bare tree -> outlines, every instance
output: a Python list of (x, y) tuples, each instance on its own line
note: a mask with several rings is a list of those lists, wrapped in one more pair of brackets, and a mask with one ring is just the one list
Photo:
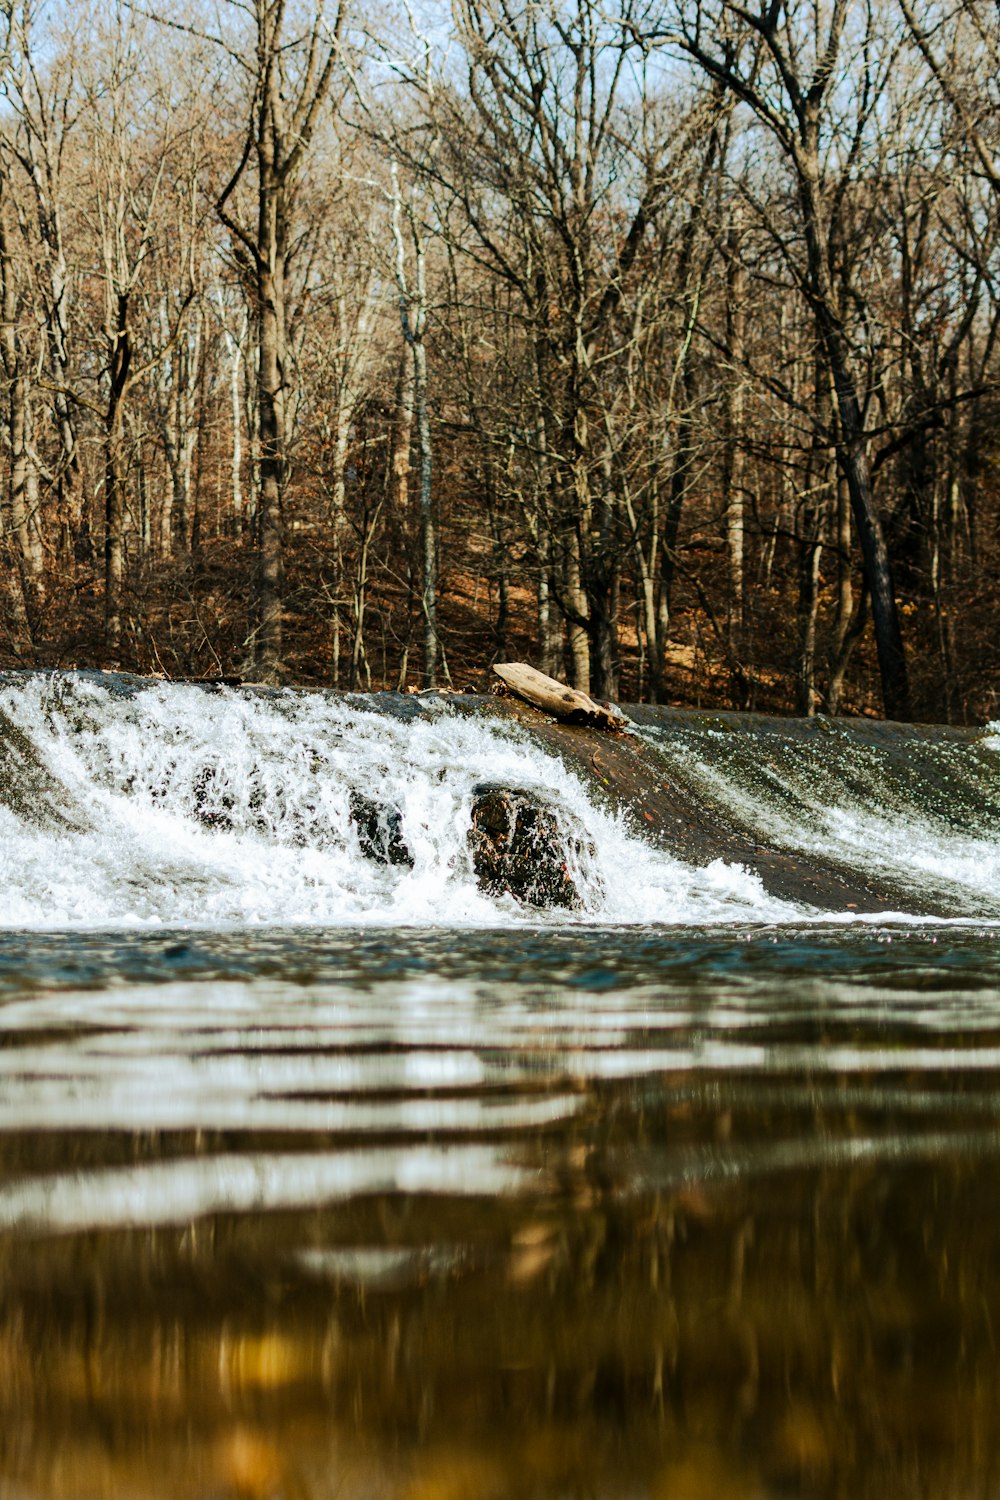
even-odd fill
[(29, 229), (27, 206), (19, 206), (22, 234), (38, 255), (34, 287), (40, 299), (45, 332), (45, 362), (60, 447), (53, 478), (59, 501), (60, 519), (67, 538), (86, 549), (86, 517), (83, 503), (76, 414), (71, 392), (73, 382), (72, 325), (74, 291), (67, 240), (66, 213), (71, 190), (66, 182), (67, 154), (82, 102), (76, 79), (76, 50), (71, 37), (51, 58), (51, 39), (36, 40), (36, 26), (41, 8), (34, 0), (4, 0), (0, 9), (1, 43), (7, 63), (0, 84), (13, 113), (13, 126), (7, 137), (10, 153), (23, 169), (30, 193), (35, 234)]
[[(300, 174), (331, 86), (340, 53), (344, 19), (343, 5), (329, 19), (322, 1), (315, 7), (305, 34), (291, 32), (286, 0), (255, 0), (247, 8), (229, 0), (230, 9), (249, 12), (253, 50), (228, 49), (249, 87), (248, 122), (239, 161), (217, 198), (217, 212), (246, 260), (254, 295), (254, 313), (258, 360), (258, 401), (260, 436), (260, 493), (255, 520), (255, 541), (258, 557), (253, 645), (254, 670), (261, 681), (278, 681), (283, 671), (282, 624), (282, 498), (288, 470), (287, 394), (288, 336), (287, 279)], [(256, 223), (249, 223), (234, 204), (236, 192), (253, 162), (255, 170)]]
[[(431, 178), (452, 221), (467, 225), (459, 248), (517, 292), (530, 342), (535, 409), (532, 441), (541, 478), (539, 560), (567, 625), (570, 674), (575, 684), (606, 695), (616, 690), (616, 600), (622, 558), (629, 545), (619, 498), (609, 480), (606, 441), (594, 395), (604, 344), (616, 329), (628, 279), (665, 189), (655, 151), (644, 160), (639, 122), (620, 105), (639, 49), (628, 28), (609, 23), (593, 0), (580, 0), (568, 9), (547, 1), (516, 11), (493, 0), (462, 0), (455, 8), (456, 30), (465, 53), (466, 85), (462, 94), (439, 83), (430, 99), (423, 75), (414, 74), (442, 145), (432, 159), (410, 163)], [(626, 179), (636, 195), (627, 208)]]
[[(878, 33), (875, 9), (844, 0), (816, 4), (809, 19), (803, 11), (771, 0), (749, 10), (729, 0), (681, 0), (667, 25), (647, 33), (648, 43), (669, 42), (695, 61), (705, 74), (747, 108), (770, 137), (794, 183), (801, 240), (779, 233), (783, 258), (811, 308), (836, 393), (839, 422), (838, 452), (848, 485), (870, 596), (885, 710), (892, 717), (907, 719), (911, 713), (908, 673), (884, 530), (875, 500), (862, 399), (851, 348), (841, 290), (833, 274), (836, 215), (846, 187), (857, 167), (892, 65), (893, 46)], [(846, 92), (855, 104), (853, 120), (843, 126), (841, 100)], [(850, 76), (852, 60), (859, 59), (859, 76)]]
[(421, 612), (423, 624), (423, 687), (436, 687), (439, 648), (437, 628), (437, 562), (433, 505), (432, 454), (426, 338), (428, 315), (427, 262), (427, 235), (412, 194), (403, 195), (396, 162), (391, 165), (392, 201), (392, 230), (395, 249), (395, 273), (401, 329), (413, 361), (413, 404), (419, 456), (419, 496), (421, 588)]
[[(309, 214), (315, 241), (307, 313), (299, 319), (303, 335), (300, 366), (307, 395), (301, 442), (317, 449), (315, 471), (327, 508), (321, 535), (331, 551), (322, 596), (330, 612), (330, 680), (335, 688), (343, 686), (345, 658), (349, 656), (348, 679), (351, 689), (357, 687), (366, 668), (365, 631), (372, 542), (384, 504), (392, 502), (390, 483), (370, 506), (368, 494), (359, 509), (349, 503), (359, 467), (352, 459), (352, 439), (360, 414), (384, 372), (384, 347), (395, 342), (391, 332), (393, 321), (386, 297), (385, 205), (384, 182), (371, 181), (366, 139), (360, 133), (329, 132), (318, 184), (309, 184)], [(349, 621), (352, 638), (345, 642), (345, 626)], [(350, 545), (356, 531), (357, 547)]]
[(980, 171), (994, 193), (1000, 196), (1000, 162), (998, 158), (998, 130), (1000, 123), (1000, 22), (996, 6), (980, 0), (960, 0), (952, 7), (915, 9), (912, 0), (898, 0), (911, 34), (952, 113), (959, 131), (974, 153)]
[(153, 80), (146, 83), (138, 16), (116, 3), (87, 117), (93, 178), (92, 211), (104, 290), (102, 331), (106, 400), (101, 415), (104, 468), (105, 645), (116, 660), (121, 646), (127, 517), (125, 426), (128, 397), (138, 381), (164, 358), (179, 336), (182, 320), (194, 294), (190, 263), (181, 266), (179, 301), (171, 318), (147, 339), (148, 347), (142, 351), (136, 333), (136, 317), (153, 247), (162, 229), (159, 217), (163, 184), (176, 141), (174, 111)]
[(197, 504), (194, 483), (194, 462), (199, 430), (199, 395), (210, 338), (209, 312), (204, 284), (208, 248), (205, 242), (205, 207), (201, 186), (203, 164), (199, 131), (192, 130), (163, 190), (163, 227), (153, 248), (151, 272), (143, 289), (144, 322), (164, 354), (150, 374), (149, 399), (167, 466), (168, 485), (160, 507), (158, 544), (162, 556), (188, 552), (192, 542)]
[(10, 528), (22, 581), (36, 587), (42, 585), (44, 562), (41, 530), (39, 476), (33, 441), (32, 363), (34, 353), (26, 336), (26, 308), (23, 286), (27, 267), (17, 248), (9, 220), (7, 200), (9, 196), (9, 163), (0, 156), (0, 305), (3, 321), (0, 351), (7, 388), (7, 441), (9, 448), (9, 478), (8, 499)]

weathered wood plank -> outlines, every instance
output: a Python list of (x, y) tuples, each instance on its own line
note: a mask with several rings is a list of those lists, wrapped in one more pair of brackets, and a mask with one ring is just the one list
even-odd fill
[(568, 686), (524, 663), (499, 663), (493, 665), (493, 671), (510, 690), (539, 709), (564, 722), (580, 723), (613, 731), (620, 731), (626, 727), (628, 720), (615, 706), (599, 704), (587, 694)]

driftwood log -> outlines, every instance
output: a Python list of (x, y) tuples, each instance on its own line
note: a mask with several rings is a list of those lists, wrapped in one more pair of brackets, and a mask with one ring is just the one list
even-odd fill
[(562, 722), (583, 724), (617, 732), (624, 729), (628, 722), (624, 715), (613, 705), (598, 703), (587, 694), (569, 687), (524, 663), (501, 663), (493, 665), (493, 671), (511, 691), (534, 706)]

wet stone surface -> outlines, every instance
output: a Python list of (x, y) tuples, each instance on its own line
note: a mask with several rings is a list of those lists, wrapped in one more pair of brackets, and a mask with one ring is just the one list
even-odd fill
[[(770, 895), (831, 911), (871, 913), (890, 910), (945, 916), (971, 916), (967, 895), (941, 882), (938, 886), (902, 884), (892, 868), (868, 872), (855, 857), (816, 848), (801, 851), (780, 847), (774, 838), (751, 825), (668, 752), (671, 739), (693, 741), (695, 756), (714, 764), (727, 750), (741, 746), (753, 766), (772, 757), (771, 739), (786, 737), (793, 760), (798, 746), (839, 736), (849, 746), (879, 743), (906, 764), (911, 754), (921, 771), (930, 750), (940, 742), (972, 747), (978, 731), (837, 721), (836, 730), (820, 727), (820, 721), (771, 719), (759, 715), (707, 714), (649, 706), (627, 708), (637, 726), (671, 731), (660, 747), (636, 735), (614, 735), (554, 721), (513, 698), (492, 701), (492, 713), (523, 725), (539, 745), (555, 753), (590, 785), (596, 798), (627, 819), (643, 838), (690, 865), (703, 866), (720, 859), (754, 872)], [(977, 897), (976, 915), (994, 915), (993, 900)], [(978, 784), (985, 809), (989, 804), (981, 775)], [(455, 706), (480, 712), (479, 703)]]
[(397, 807), (382, 805), (355, 790), (350, 794), (350, 815), (356, 831), (361, 850), (365, 857), (383, 865), (413, 867), (414, 859), (403, 837), (401, 812)]
[(567, 855), (580, 850), (580, 841), (561, 827), (557, 814), (526, 790), (492, 785), (476, 787), (469, 841), (477, 881), (484, 893), (494, 896), (509, 894), (522, 903), (538, 908), (553, 907), (576, 909), (581, 905), (579, 894), (567, 867)]
[(236, 799), (224, 784), (216, 767), (206, 766), (194, 779), (194, 815), (203, 826), (228, 832), (234, 828), (233, 812)]

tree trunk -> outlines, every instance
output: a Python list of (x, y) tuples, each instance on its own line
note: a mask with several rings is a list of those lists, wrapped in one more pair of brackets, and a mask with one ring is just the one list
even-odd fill
[(259, 242), (263, 252), (258, 263), (257, 292), (258, 341), (259, 347), (258, 404), (260, 439), (260, 488), (255, 531), (257, 544), (253, 662), (255, 675), (260, 682), (277, 683), (282, 676), (282, 549), (282, 498), (285, 464), (284, 398), (282, 375), (285, 359), (284, 336), (284, 255), (279, 239), (277, 188), (261, 185)]
[(546, 675), (555, 676), (559, 669), (562, 653), (562, 623), (554, 606), (550, 557), (547, 552), (540, 561), (537, 588), (537, 612), (540, 668)]
[(391, 436), (390, 483), (391, 502), (397, 513), (405, 513), (409, 497), (410, 455), (414, 407), (413, 359), (409, 343), (404, 342), (401, 352), (396, 387), (394, 417)]
[(340, 687), (341, 661), (341, 596), (344, 574), (344, 533), (346, 525), (346, 472), (350, 427), (350, 410), (342, 399), (337, 406), (334, 419), (330, 483), (330, 527), (333, 577), (332, 586), (331, 654), (331, 684), (335, 689)]
[(807, 717), (814, 717), (816, 708), (815, 667), (816, 632), (819, 601), (820, 566), (822, 547), (818, 513), (810, 512), (805, 521), (805, 536), (801, 545), (798, 621), (799, 625), (799, 657), (796, 700), (798, 714)]
[(492, 454), (488, 451), (483, 462), (482, 482), (490, 529), (492, 547), (493, 575), (497, 591), (497, 607), (493, 630), (494, 643), (493, 650), (493, 660), (507, 655), (507, 638), (510, 610), (508, 555), (505, 521), (495, 474)]
[[(350, 676), (350, 691), (356, 690), (359, 684), (360, 671), (363, 665), (367, 668), (367, 660), (364, 643), (364, 635), (368, 585), (368, 561), (372, 530), (366, 524), (358, 555), (354, 592), (353, 637)], [(370, 673), (368, 673), (368, 686), (370, 690)]]
[(31, 457), (30, 430), (31, 421), (29, 381), (19, 356), (17, 371), (11, 384), (9, 405), (10, 469), (10, 499), (11, 521), (25, 572), (36, 592), (41, 588), (44, 562), (38, 514), (39, 499), (37, 470)]
[[(229, 487), (230, 499), (228, 516), (222, 515), (222, 534), (238, 535), (243, 531), (244, 519), (243, 480), (243, 420), (244, 400), (249, 411), (250, 405), (248, 390), (244, 392), (240, 368), (246, 365), (245, 345), (248, 328), (248, 317), (245, 305), (241, 310), (239, 333), (235, 333), (229, 328), (225, 313), (225, 303), (220, 293), (218, 300), (218, 315), (222, 328), (226, 353), (229, 361), (228, 374), (231, 432), (230, 436)], [(249, 388), (249, 376), (245, 384)]]
[(67, 390), (71, 380), (69, 331), (69, 277), (63, 244), (61, 207), (49, 200), (38, 173), (34, 179), (38, 197), (38, 218), (48, 271), (48, 285), (46, 289), (46, 351), (50, 374), (55, 388), (52, 401), (61, 448), (57, 466), (56, 494), (60, 521), (78, 553), (93, 557), (93, 544), (82, 488), (82, 477), (74, 418)]
[(93, 546), (82, 490), (82, 478), (75, 426), (70, 401), (66, 393), (71, 379), (68, 325), (69, 303), (69, 277), (62, 241), (61, 212), (58, 206), (50, 204), (40, 190), (38, 208), (49, 277), (46, 300), (46, 349), (51, 377), (57, 388), (53, 395), (53, 405), (61, 446), (57, 470), (56, 489), (60, 519), (77, 550), (87, 556), (93, 556)]
[(618, 696), (619, 663), (617, 618), (618, 614), (620, 565), (617, 530), (618, 504), (615, 489), (614, 455), (610, 429), (602, 444), (600, 458), (600, 492), (594, 508), (596, 536), (591, 536), (588, 563), (588, 622), (591, 662), (591, 689), (599, 699), (616, 700)]
[(8, 497), (11, 530), (18, 555), (18, 591), (23, 593), (22, 582), (29, 578), (36, 590), (41, 586), (44, 560), (38, 514), (38, 476), (31, 454), (31, 410), (28, 372), (19, 334), (19, 309), (14, 262), (2, 213), (2, 192), (5, 185), (0, 172), (0, 291), (2, 295), (2, 358), (8, 386), (8, 409), (10, 456), (10, 479)]
[(124, 575), (124, 485), (123, 462), (124, 402), (128, 386), (132, 354), (129, 326), (129, 298), (119, 293), (116, 302), (116, 316), (108, 351), (110, 383), (105, 425), (105, 523), (104, 546), (105, 568), (105, 643), (113, 661), (117, 659), (121, 641), (122, 588)]
[(588, 610), (587, 597), (582, 583), (579, 540), (574, 530), (568, 538), (563, 564), (562, 594), (567, 618), (567, 635), (571, 684), (576, 689), (585, 693), (590, 692), (591, 670), (590, 645), (586, 620)]
[(797, 159), (813, 307), (836, 395), (840, 428), (839, 459), (847, 482), (869, 590), (885, 713), (891, 718), (909, 720), (911, 709), (906, 659), (893, 587), (889, 555), (875, 502), (861, 407), (830, 275), (818, 177), (818, 147), (812, 138)]
[(420, 516), (421, 602), (423, 621), (423, 688), (434, 688), (437, 684), (438, 649), (437, 618), (437, 564), (432, 482), (432, 454), (427, 375), (426, 349), (422, 336), (412, 343), (414, 374), (414, 404), (420, 467)]
[(725, 516), (728, 584), (727, 643), (731, 676), (731, 691), (734, 708), (746, 708), (746, 679), (740, 665), (743, 659), (744, 592), (744, 450), (742, 444), (744, 416), (744, 386), (742, 366), (745, 355), (746, 315), (746, 276), (741, 260), (740, 228), (738, 221), (730, 232), (728, 251), (726, 317), (730, 359), (732, 371), (726, 394), (725, 441), (723, 468), (723, 496)]
[(832, 457), (836, 507), (835, 513), (837, 586), (835, 615), (833, 625), (827, 688), (824, 705), (827, 714), (835, 715), (839, 710), (847, 668), (856, 642), (851, 558), (852, 538), (850, 495), (845, 477), (839, 465), (835, 450)]
[(615, 607), (617, 591), (614, 565), (610, 574), (603, 576), (589, 592), (589, 638), (591, 673), (590, 691), (598, 700), (612, 701), (617, 700), (619, 667), (618, 654), (617, 611)]

